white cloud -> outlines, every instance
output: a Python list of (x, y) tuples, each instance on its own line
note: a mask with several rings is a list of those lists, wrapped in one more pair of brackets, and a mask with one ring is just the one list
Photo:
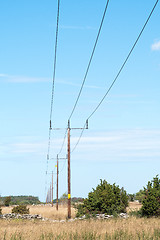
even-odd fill
[[(117, 161), (122, 160), (129, 161), (133, 161), (148, 159), (153, 160), (153, 158), (160, 158), (160, 151), (159, 147), (160, 143), (160, 130), (147, 130), (137, 129), (135, 130), (131, 130), (115, 131), (105, 132), (104, 134), (98, 133), (97, 136), (89, 137), (82, 137), (80, 142), (74, 154), (77, 159), (76, 151), (80, 154), (80, 159), (86, 159), (95, 160), (100, 159), (103, 161), (108, 161), (113, 160)], [(72, 138), (73, 148), (78, 138)]]
[(152, 52), (153, 51), (160, 51), (160, 41), (157, 41), (151, 45)]
[(7, 82), (16, 83), (31, 83), (42, 82), (46, 82), (51, 81), (47, 78), (41, 78), (35, 77), (19, 76), (15, 76), (4, 74), (1, 73), (0, 75), (0, 79), (1, 79)]
[[(151, 130), (135, 129), (133, 130), (124, 130), (108, 131), (96, 133), (93, 134), (85, 132), (86, 136), (82, 136), (81, 140), (78, 145), (76, 149), (72, 154), (72, 159), (81, 161), (83, 159), (87, 161), (106, 161), (104, 162), (113, 161), (127, 161), (125, 162), (134, 161), (138, 161), (147, 160), (151, 161), (155, 159), (160, 159), (160, 129)], [(47, 151), (47, 147), (48, 143), (47, 140), (37, 138), (33, 137), (21, 137), (19, 138), (12, 139), (7, 143), (0, 143), (0, 155), (1, 159), (5, 158), (12, 159), (21, 158), (25, 160), (27, 156), (33, 159), (37, 159), (42, 158), (45, 162)], [(51, 143), (51, 148), (50, 157), (56, 157), (56, 156), (60, 149), (64, 138), (60, 137), (56, 138), (54, 137)], [(73, 149), (79, 138), (72, 136), (71, 141), (71, 150)], [(67, 142), (65, 142), (63, 152), (62, 150), (61, 156), (65, 157), (66, 153), (66, 148)]]

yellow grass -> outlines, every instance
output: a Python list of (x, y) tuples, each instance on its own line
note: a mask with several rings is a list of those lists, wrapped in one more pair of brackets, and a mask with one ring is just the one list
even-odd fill
[[(77, 233), (80, 236), (84, 235), (88, 233), (92, 233), (96, 234), (102, 238), (99, 239), (105, 239), (106, 232), (109, 236), (113, 236), (117, 232), (125, 232), (133, 236), (133, 239), (139, 239), (137, 233), (142, 234), (143, 232), (149, 236), (153, 236), (155, 229), (160, 231), (160, 219), (142, 219), (130, 218), (128, 219), (114, 219), (102, 221), (98, 220), (84, 220), (80, 221), (80, 220), (74, 222), (58, 223), (47, 222), (37, 221), (30, 221), (14, 220), (10, 221), (0, 220), (0, 236), (4, 236), (6, 231), (6, 240), (8, 240), (16, 233), (17, 237), (18, 236), (24, 237), (22, 239), (32, 240), (36, 239), (56, 239), (55, 237), (60, 234), (66, 237), (62, 238), (58, 239), (74, 239), (69, 237), (71, 233), (73, 235)], [(52, 238), (47, 238), (47, 236), (52, 236)], [(42, 238), (42, 233), (45, 236)], [(122, 238), (116, 238), (119, 239), (124, 239)], [(5, 238), (0, 238), (1, 240)], [(89, 237), (85, 239), (90, 239)], [(79, 238), (82, 239), (84, 238)]]
[(130, 202), (128, 208), (127, 206), (127, 211), (128, 213), (132, 211), (135, 211), (140, 210), (140, 209), (142, 206), (143, 205), (137, 202)]
[[(140, 239), (156, 240), (160, 239), (160, 218), (153, 218), (149, 219), (141, 218), (130, 217), (129, 219), (121, 219), (97, 220), (77, 220), (73, 222), (53, 222), (52, 220), (44, 221), (39, 220), (35, 221), (29, 220), (0, 220), (0, 240), (23, 240), (51, 240), (60, 239), (69, 240), (75, 239), (79, 240), (84, 239), (116, 240), (126, 240), (131, 239), (135, 240)], [(54, 205), (53, 209), (50, 205), (45, 206), (42, 205), (38, 206), (29, 206), (31, 214), (41, 214), (43, 217), (51, 219), (66, 219), (67, 213), (67, 206), (60, 206), (58, 213), (56, 210)], [(136, 203), (129, 203), (128, 211), (139, 209), (141, 205)], [(11, 207), (3, 207), (3, 213), (11, 212)], [(75, 216), (75, 211), (76, 210), (72, 209), (73, 216)]]
[[(58, 220), (65, 220), (67, 217), (67, 205), (59, 205), (59, 208), (57, 212), (55, 205), (53, 207), (49, 204), (47, 205), (35, 205), (27, 206), (29, 209), (30, 210), (30, 214), (38, 214), (45, 218), (53, 219)], [(11, 207), (2, 207), (2, 212), (3, 214), (7, 213), (11, 213), (13, 206), (9, 206)], [(73, 219), (74, 218), (76, 214), (76, 212), (74, 208), (71, 209), (72, 215)]]

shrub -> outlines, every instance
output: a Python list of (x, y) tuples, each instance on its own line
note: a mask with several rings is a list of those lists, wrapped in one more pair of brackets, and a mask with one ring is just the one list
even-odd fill
[(26, 208), (28, 207), (24, 205), (21, 205), (17, 206), (12, 209), (12, 213), (21, 214), (29, 214), (29, 208)]
[(160, 180), (157, 175), (151, 182), (149, 181), (147, 185), (147, 188), (144, 188), (145, 196), (144, 200), (142, 202), (142, 209), (141, 207), (142, 216), (148, 216), (146, 217), (156, 216), (160, 216)]
[(122, 187), (120, 190), (119, 186), (114, 185), (116, 184), (111, 185), (104, 180), (103, 182), (101, 179), (101, 182), (93, 191), (88, 194), (88, 198), (84, 199), (84, 201), (82, 204), (78, 204), (77, 207), (78, 212), (77, 213), (77, 217), (78, 217), (85, 214), (90, 214), (95, 215), (93, 214), (100, 213), (113, 214), (115, 215), (122, 212), (126, 212), (126, 208), (128, 205), (128, 197), (126, 192)]
[(135, 198), (135, 200), (138, 200), (141, 204), (142, 202), (145, 198), (145, 191), (141, 189), (140, 191), (136, 193)]
[(9, 206), (9, 205), (11, 201), (11, 197), (9, 196), (7, 197), (5, 197), (4, 204), (5, 206)]
[(2, 209), (0, 207), (0, 215), (2, 215)]

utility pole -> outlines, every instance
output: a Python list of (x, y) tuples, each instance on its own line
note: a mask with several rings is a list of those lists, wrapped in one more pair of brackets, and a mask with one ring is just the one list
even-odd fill
[(51, 184), (50, 182), (50, 204), (52, 201), (52, 195), (51, 192), (52, 194), (52, 189)]
[[(70, 131), (72, 130), (76, 130), (80, 129), (85, 130), (83, 129), (88, 129), (88, 119), (86, 122), (86, 127), (82, 128), (70, 128), (70, 122), (68, 119), (68, 126), (67, 130), (68, 134), (68, 146), (67, 150), (68, 154), (68, 219), (72, 218), (71, 217), (71, 174), (70, 159), (70, 152), (71, 154), (70, 147)], [(60, 130), (60, 128), (52, 128), (55, 130)]]
[(59, 168), (58, 163), (59, 165), (58, 158), (58, 154), (57, 157), (57, 195), (56, 208), (58, 212), (58, 180), (59, 170), (58, 166)]
[(59, 158), (58, 154), (57, 153), (57, 158), (55, 159), (56, 158), (51, 158), (52, 160), (56, 160), (57, 162), (58, 163), (54, 166), (57, 168), (57, 174), (56, 172), (57, 176), (57, 187), (56, 200), (56, 208), (58, 211), (58, 200), (59, 202), (58, 198), (58, 194), (59, 190), (58, 191), (59, 183), (59, 160), (66, 160), (67, 158), (68, 157), (63, 158)]
[(70, 123), (68, 120), (68, 219), (72, 218), (71, 217), (71, 185), (70, 180), (71, 182), (70, 169)]
[(52, 172), (52, 208), (53, 206), (53, 170)]

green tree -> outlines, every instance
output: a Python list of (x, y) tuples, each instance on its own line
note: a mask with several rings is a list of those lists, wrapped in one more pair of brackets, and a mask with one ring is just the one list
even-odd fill
[(152, 181), (149, 181), (146, 188), (144, 188), (145, 196), (144, 200), (142, 202), (142, 209), (141, 207), (142, 216), (148, 216), (146, 217), (156, 216), (160, 216), (160, 180), (157, 175)]
[(145, 197), (145, 192), (142, 188), (140, 191), (136, 193), (135, 198), (135, 200), (138, 200), (141, 204), (144, 199)]
[(101, 180), (100, 184), (91, 192), (88, 194), (88, 198), (84, 199), (83, 203), (78, 205), (77, 207), (78, 211), (77, 216), (79, 216), (83, 214), (93, 214), (100, 213), (113, 214), (117, 214), (122, 212), (126, 212), (126, 208), (128, 205), (128, 197), (126, 192), (122, 187), (120, 190), (119, 186), (117, 186), (114, 184), (112, 185), (108, 183), (104, 179), (104, 181)]
[(4, 204), (5, 206), (9, 206), (9, 205), (11, 201), (11, 197), (9, 196), (7, 197), (5, 197)]

